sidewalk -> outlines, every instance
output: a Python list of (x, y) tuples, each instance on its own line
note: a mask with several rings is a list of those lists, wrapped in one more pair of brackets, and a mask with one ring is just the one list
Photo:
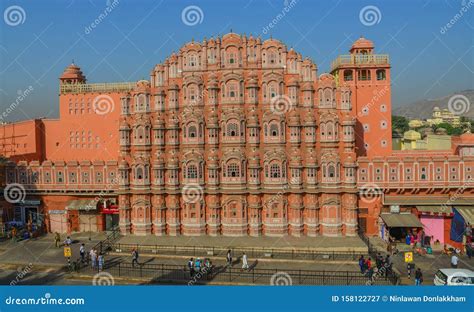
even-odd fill
[(179, 236), (175, 237), (169, 236), (159, 236), (149, 235), (145, 236), (127, 235), (119, 239), (116, 243), (123, 244), (156, 245), (173, 246), (200, 246), (232, 248), (238, 247), (259, 248), (270, 248), (291, 250), (294, 249), (303, 249), (315, 251), (338, 251), (363, 253), (366, 254), (368, 250), (364, 242), (358, 237), (294, 237), (290, 236), (276, 237), (232, 237), (220, 236), (216, 237), (206, 236), (198, 236), (194, 237), (186, 236)]
[[(0, 243), (0, 263), (31, 263), (35, 265), (46, 266), (62, 266), (67, 264), (67, 260), (64, 256), (64, 249), (61, 242), (61, 247), (55, 247), (54, 239), (54, 235), (49, 234), (38, 238), (15, 242), (11, 240), (5, 241)], [(79, 249), (81, 244), (84, 243), (86, 250), (90, 250), (93, 246), (106, 237), (106, 233), (91, 233), (90, 237), (88, 233), (77, 233), (70, 236), (73, 241), (71, 248), (72, 250), (72, 255), (71, 260), (76, 260), (79, 256)], [(64, 235), (60, 237), (64, 241), (67, 237)]]

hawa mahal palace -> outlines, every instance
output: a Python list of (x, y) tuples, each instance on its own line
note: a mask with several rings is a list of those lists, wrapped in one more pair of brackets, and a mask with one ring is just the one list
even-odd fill
[[(123, 234), (149, 235), (302, 236), (354, 236), (360, 231), (370, 235), (387, 236), (388, 231), (404, 228), (424, 228), (425, 232), (441, 242), (450, 242), (449, 231), (454, 210), (458, 209), (467, 221), (473, 215), (474, 207), (474, 135), (468, 134), (453, 138), (452, 149), (444, 151), (392, 151), (390, 64), (388, 55), (375, 54), (373, 42), (364, 38), (355, 41), (348, 54), (339, 56), (332, 62), (330, 73), (318, 74), (317, 65), (280, 41), (231, 33), (199, 42), (189, 42), (151, 70), (149, 80), (120, 83), (87, 83), (85, 75), (75, 63), (68, 66), (59, 79), (59, 119), (36, 119), (0, 125), (0, 152), (6, 159), (2, 165), (4, 197), (0, 202), (3, 221), (40, 222), (51, 232), (100, 231), (118, 226)], [(15, 199), (7, 192), (19, 191)]]

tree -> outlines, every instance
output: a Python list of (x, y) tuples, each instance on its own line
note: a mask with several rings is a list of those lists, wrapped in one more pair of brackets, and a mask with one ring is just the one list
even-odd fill
[(402, 116), (392, 116), (392, 134), (397, 131), (401, 132), (402, 134), (405, 132), (409, 130), (409, 122), (407, 118)]

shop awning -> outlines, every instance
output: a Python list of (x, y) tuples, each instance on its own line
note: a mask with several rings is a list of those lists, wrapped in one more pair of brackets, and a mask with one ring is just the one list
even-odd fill
[(382, 213), (381, 217), (383, 221), (386, 225), (388, 227), (423, 227), (422, 223), (419, 220), (414, 214), (408, 213), (401, 213), (397, 214), (393, 213)]
[(422, 205), (432, 206), (443, 205), (463, 205), (471, 206), (474, 201), (474, 197), (459, 196), (455, 197), (443, 196), (409, 196), (389, 195), (385, 195), (383, 201), (384, 205), (411, 205), (415, 206)]
[(97, 208), (97, 201), (94, 199), (82, 199), (78, 200), (70, 200), (66, 206), (66, 210), (74, 210), (85, 211), (96, 210)]
[(450, 214), (453, 212), (451, 206), (443, 205), (423, 205), (421, 206), (416, 206), (416, 207), (419, 212), (433, 214)]
[(458, 207), (456, 206), (455, 208), (462, 216), (466, 222), (472, 225), (474, 225), (474, 206), (462, 207)]

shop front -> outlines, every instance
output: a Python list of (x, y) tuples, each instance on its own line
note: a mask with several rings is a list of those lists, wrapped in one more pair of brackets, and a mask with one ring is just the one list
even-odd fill
[(399, 212), (401, 213), (383, 213), (380, 215), (381, 223), (381, 233), (383, 230), (383, 236), (382, 238), (386, 241), (388, 241), (390, 237), (396, 241), (404, 241), (407, 235), (407, 234), (416, 233), (423, 229), (423, 225), (415, 214), (409, 213)]
[(70, 200), (67, 204), (66, 209), (67, 213), (68, 233), (75, 232), (97, 232), (100, 225), (98, 225), (98, 220), (100, 215), (97, 208), (99, 202), (95, 199), (80, 199), (78, 200)]
[(451, 206), (443, 205), (419, 205), (415, 207), (417, 208), (418, 214), (420, 220), (423, 225), (425, 232), (425, 236), (430, 237), (430, 241), (436, 245), (439, 244), (445, 244), (449, 239), (447, 234), (447, 230), (449, 227), (449, 223), (453, 215), (453, 211)]
[(462, 232), (464, 228), (461, 224), (467, 223), (472, 222), (474, 208), (473, 204), (474, 198), (466, 196), (430, 195), (384, 195), (383, 202), (384, 208), (393, 207), (397, 206), (400, 211), (410, 212), (416, 214), (424, 229), (424, 244), (428, 246), (427, 239), (431, 245), (443, 247), (444, 244), (450, 247), (460, 248), (462, 244), (460, 234), (457, 232)]
[(25, 200), (14, 204), (13, 211), (13, 219), (11, 220), (18, 224), (25, 225), (30, 222), (36, 225), (42, 223), (43, 219), (41, 214), (40, 216), (40, 206), (41, 202), (38, 200)]
[(103, 219), (102, 224), (104, 224), (103, 230), (108, 231), (110, 231), (118, 227), (119, 223), (119, 209), (115, 199), (107, 199), (98, 204), (101, 206), (101, 210), (102, 218)]

